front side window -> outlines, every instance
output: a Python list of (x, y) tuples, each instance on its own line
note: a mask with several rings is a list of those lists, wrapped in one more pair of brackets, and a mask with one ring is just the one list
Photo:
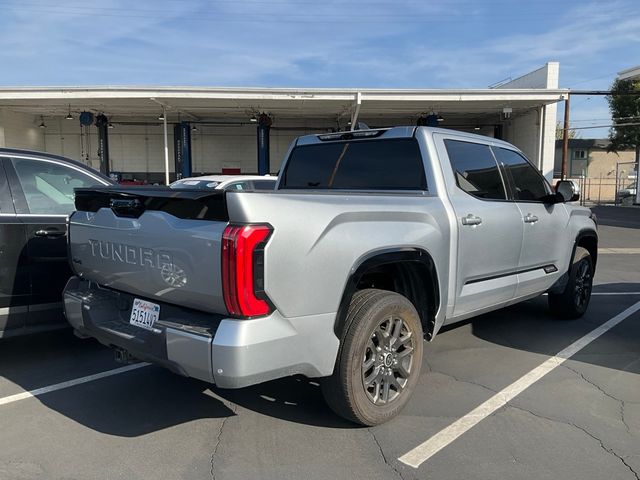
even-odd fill
[(12, 161), (25, 197), (30, 214), (70, 214), (74, 209), (74, 188), (89, 187), (101, 184), (98, 180), (76, 169), (50, 161), (13, 158)]
[(497, 160), (503, 167), (511, 180), (514, 188), (514, 199), (522, 201), (544, 201), (544, 197), (551, 195), (551, 188), (539, 171), (520, 154), (512, 150), (494, 147), (493, 150)]
[(418, 144), (414, 138), (405, 139), (344, 141), (294, 147), (283, 174), (280, 188), (289, 189), (337, 189), (360, 190), (423, 190), (427, 189), (424, 167)]
[(455, 176), (458, 187), (475, 197), (492, 200), (502, 200), (506, 199), (505, 189), (500, 172), (488, 145), (448, 139), (444, 141)]

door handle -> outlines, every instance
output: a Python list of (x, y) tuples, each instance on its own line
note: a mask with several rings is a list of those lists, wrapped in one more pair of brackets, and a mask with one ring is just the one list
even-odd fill
[(524, 222), (527, 223), (535, 223), (539, 220), (537, 216), (533, 215), (530, 213), (528, 213), (524, 218)]
[(461, 219), (462, 225), (467, 225), (472, 226), (479, 225), (482, 223), (482, 219), (472, 214), (468, 214), (466, 217), (462, 217)]
[(52, 238), (56, 238), (61, 237), (66, 235), (66, 231), (62, 230), (50, 229), (40, 229), (35, 232), (35, 236), (37, 237)]

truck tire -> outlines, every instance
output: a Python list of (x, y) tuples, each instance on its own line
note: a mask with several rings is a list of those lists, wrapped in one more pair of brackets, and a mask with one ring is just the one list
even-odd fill
[(335, 413), (351, 421), (362, 425), (371, 426), (383, 423), (396, 416), (408, 401), (419, 379), (423, 350), (423, 332), (419, 316), (413, 304), (405, 297), (394, 292), (374, 289), (366, 289), (356, 292), (351, 300), (333, 375), (323, 380), (322, 389), (326, 402)]
[(593, 261), (589, 252), (584, 247), (577, 247), (575, 254), (569, 273), (569, 277), (567, 283), (563, 292), (559, 294), (548, 293), (548, 302), (551, 313), (560, 318), (569, 319), (575, 319), (583, 316), (587, 309), (590, 299), (594, 272)]

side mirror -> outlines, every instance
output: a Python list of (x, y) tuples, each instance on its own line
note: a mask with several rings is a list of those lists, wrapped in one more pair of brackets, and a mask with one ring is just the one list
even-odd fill
[(556, 194), (562, 202), (573, 202), (579, 200), (580, 196), (580, 190), (578, 186), (572, 181), (568, 180), (562, 180), (558, 181), (555, 187)]

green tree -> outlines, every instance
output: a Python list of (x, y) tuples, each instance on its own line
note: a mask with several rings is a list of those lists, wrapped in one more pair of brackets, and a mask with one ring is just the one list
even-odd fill
[[(563, 123), (561, 122), (557, 122), (556, 125), (556, 129), (555, 136), (556, 140), (561, 140), (564, 138), (564, 134)], [(570, 139), (579, 138), (579, 134), (578, 131), (569, 128), (568, 133), (568, 138)]]
[[(610, 130), (609, 134), (610, 144), (609, 150), (615, 152), (622, 150), (635, 149), (636, 153), (636, 162), (638, 162), (640, 155), (640, 80), (622, 80), (616, 79), (611, 87), (611, 94), (607, 98), (614, 126)], [(615, 125), (620, 123), (620, 127)]]

